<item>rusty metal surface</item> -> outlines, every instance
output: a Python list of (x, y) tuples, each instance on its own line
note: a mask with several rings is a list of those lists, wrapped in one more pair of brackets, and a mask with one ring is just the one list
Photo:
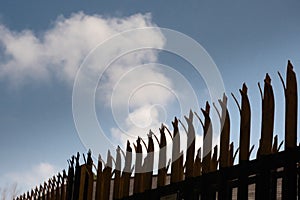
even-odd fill
[(229, 113), (227, 107), (227, 97), (224, 93), (222, 101), (220, 98), (219, 103), (221, 107), (221, 111), (220, 122), (221, 127), (220, 142), (220, 166), (221, 168), (230, 166), (229, 165), (229, 151), (230, 133), (230, 118)]
[(207, 173), (211, 171), (211, 165), (210, 167), (211, 161), (212, 142), (212, 128), (210, 116), (209, 117), (210, 111), (210, 106), (208, 102), (206, 102), (205, 110), (203, 109), (201, 109), (202, 112), (204, 116), (203, 135), (203, 154), (202, 169), (202, 173)]
[(242, 87), (243, 88), (239, 90), (242, 98), (241, 102), (240, 117), (241, 115), (240, 123), (240, 127), (239, 154), (239, 161), (241, 164), (241, 162), (249, 160), (249, 153), (250, 139), (251, 119), (251, 112), (250, 103), (248, 97), (247, 91), (248, 89), (245, 83), (244, 83)]
[(264, 90), (262, 98), (262, 110), (261, 131), (261, 136), (260, 147), (259, 155), (266, 155), (271, 153), (272, 147), (272, 143), (274, 127), (274, 114), (275, 110), (274, 105), (274, 98), (273, 89), (271, 83), (271, 79), (270, 77), (267, 73), (264, 82)]
[(189, 117), (185, 116), (185, 119), (188, 125), (187, 138), (187, 144), (186, 159), (185, 166), (186, 166), (185, 179), (193, 177), (194, 164), (195, 146), (195, 130), (193, 124), (193, 113), (190, 109)]
[(165, 131), (165, 127), (162, 125), (160, 129), (160, 136), (159, 149), (160, 147), (159, 156), (158, 172), (157, 183), (157, 187), (160, 187), (165, 185), (166, 183), (167, 171), (166, 160), (167, 156), (166, 147), (167, 142), (166, 141)]

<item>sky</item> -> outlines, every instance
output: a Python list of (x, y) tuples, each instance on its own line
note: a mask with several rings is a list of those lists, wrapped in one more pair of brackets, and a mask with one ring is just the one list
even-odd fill
[[(230, 95), (231, 91), (240, 99), (238, 91), (244, 81), (247, 85), (252, 109), (251, 144), (256, 144), (255, 153), (260, 135), (261, 102), (257, 82), (262, 84), (266, 73), (270, 74), (274, 90), (276, 111), (274, 132), (283, 141), (284, 119), (284, 103), (283, 90), (276, 71), (280, 71), (285, 76), (287, 61), (291, 60), (298, 75), (300, 70), (300, 3), (296, 1), (203, 1), (139, 1), (114, 1), (104, 2), (100, 0), (63, 2), (57, 0), (44, 2), (32, 0), (27, 1), (5, 0), (0, 2), (0, 149), (0, 188), (6, 188), (15, 183), (18, 183), (19, 192), (23, 192), (42, 182), (68, 166), (67, 159), (78, 152), (85, 153), (90, 148), (106, 147), (107, 141), (114, 147), (119, 144), (122, 148), (127, 139), (133, 141), (139, 136), (145, 137), (150, 127), (156, 134), (162, 121), (168, 126), (175, 115), (185, 123), (183, 116), (188, 114), (190, 108), (201, 114), (199, 109), (204, 107), (206, 99), (211, 103), (209, 89), (203, 76), (185, 59), (171, 52), (162, 50), (168, 46), (168, 39), (162, 30), (152, 29), (143, 33), (138, 32), (122, 35), (126, 42), (118, 43), (115, 37), (121, 32), (143, 27), (161, 27), (184, 34), (201, 45), (218, 69), (228, 96), (228, 105), (231, 118), (231, 140), (238, 146), (239, 122), (238, 109)], [(85, 88), (84, 92), (94, 92), (94, 101), (90, 105), (94, 106), (97, 119), (105, 137), (99, 138), (90, 137), (88, 133), (98, 131), (89, 126), (90, 121), (80, 122), (76, 121), (76, 111), (74, 114), (74, 90), (80, 69), (90, 67), (90, 75), (97, 78), (95, 88)], [(99, 64), (103, 55), (110, 56), (115, 59), (107, 68)], [(127, 48), (133, 50), (140, 46), (149, 46), (153, 49), (143, 49), (120, 55), (121, 51)], [(215, 144), (218, 139), (218, 121), (214, 119), (213, 124)], [(196, 139), (198, 148), (201, 144), (202, 131), (199, 127)], [(76, 96), (75, 102), (86, 102), (87, 96)], [(83, 113), (89, 109), (85, 105), (78, 110)], [(105, 157), (106, 151), (100, 148), (98, 153)], [(212, 108), (212, 116), (216, 119), (216, 114)], [(186, 54), (193, 55), (193, 49)], [(112, 44), (106, 48), (105, 44)], [(103, 70), (102, 76), (98, 73)], [(79, 128), (85, 128), (83, 132)]]

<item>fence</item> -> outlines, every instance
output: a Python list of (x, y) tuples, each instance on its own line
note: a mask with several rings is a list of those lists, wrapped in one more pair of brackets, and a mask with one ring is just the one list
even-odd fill
[[(250, 161), (250, 155), (254, 148), (250, 146), (251, 108), (247, 93), (247, 87), (245, 83), (240, 90), (241, 104), (239, 104), (237, 98), (232, 94), (240, 112), (240, 135), (238, 164), (234, 165), (234, 161), (237, 154), (234, 150), (233, 144), (230, 140), (230, 117), (227, 108), (227, 98), (225, 94), (219, 101), (221, 111), (213, 104), (220, 119), (221, 128), (220, 133), (220, 145), (212, 148), (212, 123), (210, 117), (210, 106), (207, 101), (205, 108), (201, 110), (204, 117), (204, 121), (195, 113), (190, 111), (189, 116), (185, 117), (188, 129), (175, 117), (172, 123), (173, 127), (172, 140), (172, 162), (167, 163), (166, 156), (166, 139), (165, 130), (169, 131), (163, 124), (160, 130), (160, 140), (154, 136), (159, 144), (159, 169), (157, 175), (153, 175), (153, 158), (154, 144), (151, 132), (148, 136), (147, 155), (143, 160), (141, 140), (139, 137), (134, 147), (136, 155), (133, 168), (133, 152), (129, 141), (125, 153), (118, 147), (116, 153), (115, 166), (112, 170), (113, 158), (108, 150), (107, 161), (103, 162), (100, 156), (96, 168), (89, 151), (84, 164), (80, 165), (79, 160), (79, 153), (70, 159), (68, 171), (64, 171), (38, 187), (17, 198), (17, 200), (27, 199), (56, 200), (75, 200), (138, 199), (249, 199), (300, 199), (300, 170), (298, 166), (300, 159), (300, 148), (297, 144), (297, 113), (298, 107), (296, 75), (289, 60), (287, 67), (286, 82), (278, 72), (284, 88), (285, 100), (285, 130), (284, 151), (278, 151), (283, 143), (278, 144), (278, 136), (273, 136), (275, 108), (273, 90), (270, 77), (266, 74), (263, 91), (260, 86), (262, 105), (261, 135), (256, 159)], [(192, 120), (195, 115), (202, 124), (204, 137), (202, 151), (199, 148), (195, 157), (195, 132)], [(183, 164), (183, 152), (180, 152), (180, 142), (179, 123), (182, 124), (187, 134), (187, 145), (185, 164)], [(121, 170), (122, 160), (122, 153), (125, 159), (123, 171)], [(97, 169), (97, 174), (93, 173), (93, 166)], [(169, 167), (171, 167), (171, 173), (167, 174)], [(221, 150), (218, 158), (218, 148)]]

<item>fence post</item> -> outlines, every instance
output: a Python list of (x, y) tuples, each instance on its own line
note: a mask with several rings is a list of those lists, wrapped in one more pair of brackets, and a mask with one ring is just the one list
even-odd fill
[(93, 164), (93, 162), (91, 154), (91, 150), (89, 150), (87, 154), (87, 161), (85, 166), (86, 166), (84, 182), (84, 200), (92, 200), (93, 194), (93, 185), (94, 179), (92, 170)]
[(133, 193), (136, 194), (141, 192), (142, 184), (142, 172), (141, 174), (142, 168), (142, 152), (141, 139), (142, 138), (138, 137), (137, 142), (136, 140), (137, 144), (135, 147), (136, 156), (135, 161), (135, 167), (134, 182), (134, 186)]
[(53, 177), (51, 181), (51, 179), (49, 180), (51, 185), (51, 200), (55, 200), (55, 177)]
[(189, 178), (193, 177), (194, 164), (195, 144), (195, 132), (193, 124), (193, 113), (190, 109), (189, 116), (189, 117), (184, 116), (185, 119), (188, 125), (187, 136), (187, 145), (186, 156), (186, 160), (185, 164), (186, 168), (185, 175), (185, 179), (189, 179)]
[(121, 152), (120, 152), (121, 150), (119, 145), (116, 150), (116, 165), (114, 171), (114, 178), (113, 195), (113, 199), (119, 199), (120, 197), (120, 188), (122, 187), (121, 182)]
[[(204, 116), (203, 133), (203, 155), (202, 170), (203, 174), (205, 174), (211, 171), (211, 161), (212, 141), (212, 128), (210, 116), (210, 106), (208, 102), (206, 102), (205, 110), (203, 109), (201, 109), (202, 112)], [(213, 195), (212, 197), (211, 185), (205, 184), (206, 182), (204, 177), (203, 180), (204, 178), (203, 183), (204, 181), (203, 187), (201, 193), (202, 198), (206, 200), (207, 199), (212, 199)]]
[[(67, 180), (66, 193), (66, 198), (67, 200), (71, 200), (73, 199), (72, 195), (73, 195), (74, 177), (74, 161), (75, 157), (73, 155), (70, 161), (69, 159), (69, 164)], [(46, 199), (48, 200), (48, 198)]]
[[(276, 199), (277, 193), (277, 182), (276, 171), (278, 170), (271, 170), (271, 197), (269, 198), (274, 199)], [(281, 145), (283, 142), (278, 146), (278, 137), (279, 136), (275, 135), (273, 144), (272, 149), (272, 154), (274, 154), (278, 153), (279, 150)]]
[[(272, 143), (274, 124), (274, 96), (270, 77), (267, 73), (264, 82), (264, 90), (263, 94), (259, 84), (260, 93), (261, 91), (262, 108), (261, 131), (261, 135), (258, 154), (258, 159), (272, 153)], [(265, 169), (263, 161), (261, 164), (260, 172), (257, 174), (256, 179), (255, 195), (257, 199), (271, 199), (271, 170)]]
[[(239, 164), (243, 164), (248, 162), (249, 158), (250, 135), (251, 119), (251, 112), (250, 105), (247, 92), (248, 89), (245, 83), (244, 83), (242, 87), (243, 88), (239, 90), (241, 95), (242, 100), (241, 101), (241, 105), (240, 107), (235, 97), (232, 95), (234, 98), (238, 106), (240, 113), (240, 130), (239, 151)], [(243, 170), (241, 170), (239, 176), (239, 181), (238, 194), (238, 199), (248, 199), (248, 184), (247, 179), (248, 177)]]
[(95, 190), (96, 191), (95, 194), (95, 200), (99, 200), (101, 197), (101, 189), (102, 173), (102, 159), (100, 153), (98, 156), (97, 171), (96, 187)]
[(47, 186), (45, 186), (47, 189), (47, 200), (50, 200), (51, 198), (51, 193), (50, 195), (51, 191), (50, 181), (49, 179), (47, 184), (47, 182), (43, 183)]
[[(230, 118), (229, 113), (227, 107), (227, 97), (224, 92), (223, 96), (223, 100), (219, 99), (218, 101), (221, 107), (221, 115), (220, 113), (215, 105), (214, 106), (218, 114), (220, 121), (220, 133), (221, 131), (220, 138), (220, 146), (219, 169), (221, 170), (224, 168), (229, 166), (229, 156), (230, 158), (229, 151), (230, 131)], [(226, 175), (224, 173), (220, 173), (219, 189), (218, 194), (218, 199), (222, 200), (223, 199), (227, 199), (228, 197), (228, 191), (229, 191), (228, 187), (228, 183), (226, 179)]]
[(66, 172), (67, 171), (63, 170), (62, 180), (61, 193), (61, 200), (66, 200), (66, 188), (65, 181), (67, 177)]
[(80, 180), (81, 170), (81, 169), (79, 161), (80, 155), (78, 151), (76, 158), (75, 174), (74, 181), (73, 193), (72, 200), (78, 200), (79, 198)]
[(274, 126), (274, 96), (272, 87), (271, 83), (271, 79), (269, 75), (267, 73), (264, 82), (264, 90), (263, 95), (261, 92), (262, 104), (262, 111), (261, 130), (261, 134), (260, 151), (260, 155), (267, 155), (271, 153), (272, 147), (273, 132)]
[(110, 151), (108, 150), (107, 156), (107, 160), (106, 165), (104, 169), (102, 174), (101, 187), (102, 188), (101, 193), (101, 197), (103, 197), (99, 199), (104, 200), (108, 200), (110, 195), (110, 189), (112, 173), (112, 157)]
[(151, 190), (152, 184), (153, 165), (154, 159), (154, 144), (152, 136), (154, 134), (150, 129), (148, 136), (148, 137), (147, 156), (145, 157), (143, 167), (142, 166), (143, 172), (143, 179), (142, 181), (143, 189), (140, 191), (143, 192), (146, 190)]
[(122, 177), (123, 189), (121, 198), (130, 196), (129, 195), (130, 181), (131, 172), (132, 158), (132, 149), (128, 140), (127, 143), (125, 159), (125, 165), (122, 173)]
[(162, 125), (160, 129), (159, 128), (160, 132), (160, 136), (159, 149), (160, 147), (159, 154), (159, 161), (158, 168), (157, 183), (157, 187), (161, 187), (165, 185), (166, 178), (167, 176), (166, 159), (166, 140), (165, 131), (164, 133), (165, 128), (163, 124)]
[[(297, 113), (298, 109), (297, 86), (296, 74), (293, 70), (293, 67), (290, 61), (288, 61), (286, 79), (286, 87), (280, 73), (279, 74), (281, 78), (284, 87), (285, 97), (285, 151), (290, 151), (296, 148), (297, 138)], [(297, 167), (294, 159), (291, 153), (291, 157), (287, 158), (285, 167), (284, 168), (284, 174), (282, 187), (283, 195), (283, 199), (296, 199), (297, 191)]]
[(46, 192), (45, 187), (44, 188), (42, 184), (40, 185), (42, 198), (40, 199), (45, 200), (46, 199), (46, 195), (45, 190)]
[(204, 111), (204, 109), (201, 109), (205, 119), (204, 121), (203, 128), (203, 154), (202, 171), (203, 173), (207, 173), (210, 172), (211, 153), (212, 147), (212, 129), (211, 120), (209, 115), (210, 111), (210, 106), (208, 102), (206, 102), (206, 106)]
[(60, 182), (60, 174), (57, 175), (56, 186), (56, 200), (60, 200), (60, 189), (61, 191)]
[(173, 142), (172, 155), (171, 174), (171, 183), (175, 183), (181, 181), (183, 177), (183, 156), (181, 152), (180, 151), (180, 135), (178, 125), (178, 120), (175, 116), (173, 123), (172, 121), (173, 131)]
[(220, 138), (220, 168), (228, 167), (229, 165), (228, 161), (229, 155), (228, 155), (230, 136), (230, 118), (229, 113), (227, 107), (227, 97), (224, 92), (223, 97), (223, 99), (218, 101), (221, 107), (221, 115), (219, 114), (221, 131)]

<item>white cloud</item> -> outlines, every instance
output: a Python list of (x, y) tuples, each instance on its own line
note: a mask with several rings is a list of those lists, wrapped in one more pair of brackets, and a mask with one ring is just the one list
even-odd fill
[[(137, 14), (123, 18), (105, 17), (98, 15), (89, 15), (79, 12), (72, 15), (68, 18), (61, 16), (53, 23), (52, 27), (39, 35), (30, 30), (24, 30), (18, 33), (0, 24), (0, 79), (6, 79), (14, 85), (20, 85), (27, 81), (48, 81), (52, 79), (62, 80), (72, 85), (77, 71), (82, 61), (93, 48), (113, 35), (125, 30), (150, 26), (155, 26), (149, 14)], [(143, 65), (147, 63), (154, 63), (158, 61), (158, 52), (151, 50), (141, 50), (123, 56), (109, 66), (101, 80), (98, 87), (99, 97), (106, 106), (112, 106), (118, 111), (115, 113), (123, 127), (111, 127), (111, 134), (118, 143), (124, 144), (127, 139), (135, 141), (138, 136), (145, 138), (150, 128), (157, 133), (161, 122), (163, 122), (160, 108), (154, 105), (158, 105), (168, 111), (168, 107), (176, 98), (184, 106), (182, 111), (188, 111), (187, 106), (195, 107), (197, 103), (196, 98), (192, 98), (192, 89), (188, 87), (187, 81), (177, 72), (170, 70), (163, 71), (161, 66), (149, 65)], [(112, 57), (118, 57), (120, 51), (124, 46), (128, 48), (134, 47), (138, 44), (161, 48), (165, 45), (165, 37), (159, 32), (150, 31), (145, 35), (141, 36), (135, 33), (127, 37), (126, 42), (109, 47), (114, 49)], [(42, 163), (30, 172), (23, 174), (9, 174), (19, 181), (25, 180), (29, 183), (39, 184), (41, 179), (37, 180), (35, 177), (49, 178), (55, 170), (50, 164)], [(197, 149), (202, 141), (202, 136), (196, 136)], [(101, 69), (106, 66), (97, 66), (97, 59), (90, 62)], [(185, 136), (182, 136), (182, 149), (186, 145)], [(32, 176), (32, 171), (38, 171), (39, 175)], [(172, 73), (175, 81), (170, 78)], [(180, 135), (186, 135), (182, 130)]]
[(23, 190), (28, 190), (37, 186), (38, 186), (49, 179), (50, 178), (58, 173), (59, 171), (54, 165), (44, 162), (43, 162), (36, 165), (32, 166), (32, 168), (27, 171), (19, 172), (13, 172), (7, 173), (4, 177), (5, 179), (10, 181), (12, 183), (17, 183), (17, 185), (20, 189), (22, 192), (26, 192)]
[[(0, 78), (5, 78), (9, 80), (15, 85), (23, 84), (27, 79), (40, 80), (46, 80), (50, 78), (54, 75), (57, 78), (73, 83), (75, 75), (82, 61), (91, 49), (108, 38), (115, 34), (125, 30), (155, 25), (151, 22), (151, 14), (138, 14), (123, 18), (109, 18), (98, 15), (88, 15), (81, 12), (70, 15), (69, 19), (62, 16), (58, 17), (51, 28), (39, 36), (30, 30), (25, 30), (18, 32), (11, 30), (3, 25), (0, 25), (0, 46), (2, 50), (0, 54)], [(161, 46), (161, 35), (156, 33), (150, 32), (149, 39), (145, 40), (137, 35), (133, 35), (128, 41), (129, 46), (132, 42), (145, 43), (145, 42), (157, 44), (156, 46)], [(152, 54), (141, 54), (138, 60), (147, 59), (151, 59)], [(127, 58), (127, 61), (132, 64), (132, 60), (136, 60), (136, 57), (131, 57), (131, 59)]]
[[(8, 80), (11, 85), (18, 86), (22, 85), (28, 81), (48, 81), (52, 79), (56, 79), (64, 81), (72, 85), (77, 71), (83, 60), (91, 50), (112, 36), (120, 32), (132, 29), (152, 26), (156, 26), (152, 21), (150, 14), (137, 14), (123, 18), (105, 17), (98, 15), (87, 15), (82, 12), (72, 14), (69, 18), (61, 16), (53, 23), (51, 28), (38, 35), (31, 30), (25, 30), (18, 32), (11, 30), (3, 25), (0, 25), (0, 78)], [(156, 62), (158, 57), (158, 52), (151, 50), (142, 50), (125, 55), (119, 59), (108, 68), (105, 74), (105, 81), (99, 85), (101, 92), (100, 96), (107, 106), (110, 106), (111, 98), (111, 90), (116, 89), (116, 107), (129, 107), (128, 103), (123, 101), (128, 99), (134, 89), (144, 83), (150, 82), (158, 82), (167, 86), (171, 86), (171, 82), (159, 70), (148, 67), (142, 70), (131, 70), (137, 66), (144, 64), (142, 63)], [(121, 49), (126, 48), (136, 47), (137, 44), (151, 46), (155, 48), (162, 48), (164, 45), (164, 36), (159, 32), (149, 30), (146, 34), (140, 35), (137, 32), (127, 36), (126, 42), (110, 46), (114, 51), (112, 57), (118, 57)], [(135, 115), (140, 110), (147, 104), (159, 103), (160, 104), (170, 101), (170, 94), (164, 94), (164, 89), (157, 87), (155, 89), (150, 85), (150, 90), (138, 90), (131, 100), (131, 107), (132, 111), (131, 116)], [(124, 77), (124, 74), (128, 74), (118, 86), (120, 87), (115, 88), (115, 84)], [(90, 62), (101, 69), (106, 66), (97, 66), (97, 59)], [(157, 116), (153, 116), (154, 121)], [(125, 121), (126, 117), (121, 119)]]

